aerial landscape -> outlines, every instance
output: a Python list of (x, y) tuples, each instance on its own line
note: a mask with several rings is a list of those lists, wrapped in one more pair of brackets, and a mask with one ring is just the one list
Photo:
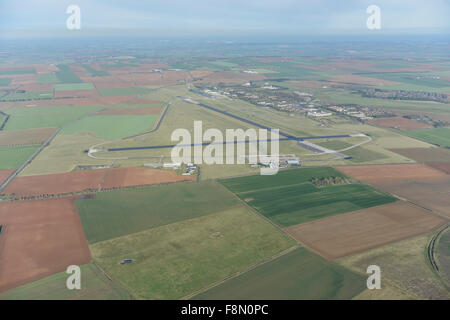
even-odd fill
[[(450, 27), (437, 34), (382, 34), (352, 35), (290, 37), (233, 35), (161, 36), (130, 35), (84, 36), (84, 16), (89, 21), (89, 12), (80, 0), (82, 30), (66, 30), (66, 3), (59, 7), (62, 32), (57, 37), (27, 38), (22, 34), (9, 32), (7, 23), (0, 25), (0, 231), (0, 300), (418, 300), (450, 300)], [(381, 270), (381, 288), (369, 286), (372, 266)], [(74, 289), (68, 284), (70, 265), (78, 270), (80, 278)], [(361, 28), (366, 28), (368, 3), (361, 1)], [(450, 13), (450, 4), (437, 1), (435, 10)]]

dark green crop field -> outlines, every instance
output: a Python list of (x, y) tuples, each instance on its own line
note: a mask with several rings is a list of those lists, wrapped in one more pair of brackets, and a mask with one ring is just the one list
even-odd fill
[(427, 142), (445, 147), (450, 148), (450, 128), (437, 128), (433, 129), (429, 129), (413, 130), (404, 131), (403, 133), (407, 135)]
[(273, 299), (288, 300), (311, 299), (350, 299), (358, 294), (366, 288), (366, 278), (328, 261), (313, 253), (301, 247), (284, 255), (277, 259), (266, 263), (237, 277), (233, 278), (194, 297), (197, 300), (217, 300), (234, 298), (238, 300), (251, 299)]
[[(338, 214), (384, 204), (396, 201), (394, 197), (383, 193), (369, 186), (356, 183), (318, 187), (307, 180), (312, 178), (343, 177), (332, 168), (322, 167), (320, 168), (310, 168), (282, 171), (274, 176), (252, 176), (229, 179), (219, 181), (223, 184), (252, 207), (259, 212), (281, 226), (285, 227)], [(235, 183), (241, 181), (241, 186)]]
[(56, 76), (58, 80), (62, 83), (79, 83), (84, 82), (70, 69), (71, 68), (67, 65), (60, 64), (56, 66), (58, 67), (60, 71), (56, 73)]
[(180, 183), (165, 185), (159, 185), (138, 189), (104, 192), (98, 193), (97, 198), (89, 200), (78, 200), (76, 204), (79, 211), (84, 230), (89, 243), (93, 243), (168, 224), (187, 219), (195, 218), (215, 212), (225, 210), (236, 205), (240, 202), (215, 182), (203, 182), (201, 183)]
[(284, 186), (306, 182), (307, 182), (312, 178), (323, 178), (332, 176), (337, 177), (344, 177), (345, 175), (331, 167), (319, 167), (315, 168), (306, 168), (280, 171), (275, 175), (270, 176), (262, 175), (256, 175), (220, 180), (221, 185), (222, 184), (234, 193), (238, 193), (252, 191), (267, 188), (272, 188), (278, 186)]

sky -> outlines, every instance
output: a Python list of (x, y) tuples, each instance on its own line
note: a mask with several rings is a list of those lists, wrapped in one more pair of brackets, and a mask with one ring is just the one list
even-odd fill
[[(450, 34), (450, 0), (226, 0), (64, 0), (0, 0), (0, 37), (16, 36), (26, 34), (48, 36), (63, 35), (68, 32), (65, 22), (70, 15), (65, 12), (69, 5), (78, 5), (81, 10), (81, 30), (73, 31), (84, 35), (95, 34), (117, 34), (133, 31), (153, 36), (186, 35), (244, 35), (360, 34), (369, 33), (402, 34), (429, 33)], [(367, 30), (366, 21), (369, 16), (366, 12), (368, 5), (377, 5), (381, 11), (381, 30)]]

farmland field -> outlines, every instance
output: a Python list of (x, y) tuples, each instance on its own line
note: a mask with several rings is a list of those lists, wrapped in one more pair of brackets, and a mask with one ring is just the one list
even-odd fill
[[(90, 247), (95, 260), (111, 277), (119, 282), (136, 297), (146, 299), (179, 299), (244, 270), (294, 245), (293, 241), (274, 227), (244, 207), (241, 206), (219, 212), (220, 208), (216, 208), (214, 214), (186, 220), (104, 241), (95, 244)], [(134, 259), (132, 263), (124, 265), (118, 263), (124, 259)]]
[(0, 170), (0, 184), (2, 184), (10, 175), (11, 177), (11, 174), (15, 172), (15, 169), (10, 169), (8, 170)]
[(0, 163), (0, 170), (9, 169), (16, 169), (20, 167), (38, 148), (38, 146), (19, 146), (17, 147), (0, 147), (0, 156), (1, 160)]
[(60, 199), (14, 202), (0, 202), (0, 219), (5, 227), (0, 238), (0, 261), (2, 261), (2, 267), (0, 275), (0, 291), (13, 288), (49, 275), (65, 270), (71, 264), (85, 264), (91, 260), (88, 244), (84, 236), (80, 220), (71, 198)]
[(436, 252), (435, 254), (437, 258), (437, 262), (439, 267), (439, 275), (442, 277), (446, 284), (450, 286), (450, 228), (447, 228), (442, 234), (439, 238), (436, 247)]
[(379, 126), (389, 128), (396, 128), (404, 130), (410, 130), (419, 129), (432, 128), (432, 126), (422, 123), (408, 119), (404, 118), (396, 117), (392, 117), (394, 118), (383, 118), (371, 120), (370, 123)]
[(37, 79), (37, 83), (44, 84), (50, 84), (57, 83), (60, 81), (54, 73), (51, 74), (44, 74), (38, 75)]
[(392, 202), (397, 200), (366, 185), (355, 184), (335, 185), (323, 187), (317, 187), (307, 180), (313, 178), (344, 177), (333, 168), (322, 167), (324, 168), (309, 168), (281, 171), (275, 177), (269, 176), (254, 176), (235, 178), (219, 181), (256, 210), (276, 223), (285, 227), (346, 212), (352, 211)]
[(27, 145), (33, 145), (40, 144), (49, 138), (52, 133), (57, 129), (54, 128), (41, 128), (37, 129), (33, 129), (14, 131), (10, 131), (0, 132), (0, 146), (6, 146)]
[(342, 258), (336, 261), (341, 265), (362, 274), (366, 274), (367, 265), (376, 265), (381, 268), (384, 281), (393, 285), (416, 299), (450, 299), (450, 293), (433, 273), (426, 256), (425, 251), (427, 245), (431, 237), (430, 235), (423, 235), (390, 244), (358, 254)]
[(150, 90), (146, 88), (136, 87), (132, 88), (124, 88), (100, 89), (98, 90), (101, 96), (123, 96), (132, 95), (145, 94), (149, 92)]
[(4, 70), (0, 70), (0, 75), (12, 75), (29, 74), (34, 74), (37, 72), (33, 69), (2, 69)]
[(133, 135), (152, 129), (154, 123), (157, 118), (157, 115), (141, 115), (137, 116), (129, 115), (112, 115), (102, 116), (96, 115), (94, 116), (86, 117), (69, 125), (62, 130), (60, 134), (73, 134), (79, 132), (89, 132), (94, 133), (97, 137), (105, 139), (116, 139)]
[(26, 284), (13, 289), (8, 290), (0, 294), (0, 300), (92, 300), (104, 299), (119, 300), (129, 300), (133, 297), (125, 290), (110, 280), (92, 263), (80, 265), (82, 277), (81, 278), (81, 290), (68, 290), (66, 286), (66, 282), (68, 275), (65, 271), (54, 274)]
[(10, 78), (0, 78), (0, 86), (8, 86), (11, 82), (12, 79)]
[(450, 128), (436, 128), (434, 129), (411, 130), (409, 130), (404, 132), (405, 134), (410, 136), (427, 142), (445, 147), (450, 148)]
[(108, 76), (109, 74), (108, 72), (101, 70), (97, 70), (88, 65), (84, 64), (83, 66), (91, 75), (95, 77)]
[(9, 109), (10, 118), (4, 130), (21, 130), (35, 128), (39, 128), (58, 127), (66, 123), (77, 119), (87, 114), (94, 112), (103, 108), (98, 106), (78, 106), (76, 107), (68, 106), (62, 107), (44, 107), (22, 108)]
[(385, 205), (377, 206), (350, 213), (339, 215), (285, 228), (286, 232), (305, 245), (329, 259), (333, 259), (363, 251), (389, 243), (432, 231), (448, 221), (421, 208), (402, 201), (397, 202)]
[(97, 193), (97, 199), (85, 200), (76, 201), (85, 233), (90, 244), (164, 225), (187, 219), (191, 219), (236, 206), (239, 201), (225, 191), (221, 186), (213, 182), (203, 182), (201, 183), (180, 183), (168, 185), (154, 186), (133, 190), (123, 190)]
[(450, 163), (450, 150), (445, 148), (434, 147), (430, 148), (409, 148), (389, 149), (392, 151), (414, 160), (418, 162), (431, 163)]
[(301, 247), (274, 260), (268, 262), (235, 278), (229, 280), (194, 297), (199, 300), (208, 299), (219, 300), (232, 298), (237, 300), (282, 299), (292, 300), (303, 299), (350, 299), (366, 288), (366, 278), (328, 261)]
[(186, 176), (178, 175), (174, 172), (147, 168), (111, 168), (107, 169), (101, 169), (71, 172), (60, 174), (25, 176), (18, 177), (7, 186), (3, 192), (16, 198), (66, 194), (87, 191), (92, 192), (103, 189), (111, 189), (125, 187), (159, 184), (193, 180), (194, 176)]
[(385, 165), (363, 166), (346, 166), (338, 167), (339, 170), (358, 180), (368, 183), (386, 192), (400, 196), (425, 207), (450, 217), (450, 199), (448, 195), (450, 183), (450, 177), (443, 172), (421, 164), (407, 164), (403, 165)]
[(80, 90), (95, 90), (95, 88), (92, 83), (64, 83), (60, 84), (56, 84), (54, 85), (54, 89), (57, 91), (61, 91)]
[(81, 83), (82, 81), (71, 69), (68, 65), (67, 65), (60, 64), (56, 66), (58, 67), (60, 71), (56, 72), (56, 76), (60, 83)]

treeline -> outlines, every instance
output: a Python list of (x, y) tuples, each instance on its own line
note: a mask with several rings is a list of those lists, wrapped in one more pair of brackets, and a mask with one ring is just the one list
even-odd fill
[(431, 92), (412, 91), (398, 90), (385, 90), (373, 88), (363, 88), (358, 90), (358, 93), (365, 97), (386, 99), (405, 100), (412, 100), (431, 101), (447, 103), (450, 102), (449, 98), (447, 94)]
[(346, 177), (324, 177), (322, 178), (313, 178), (309, 180), (312, 183), (316, 186), (321, 187), (337, 185), (350, 184), (355, 182), (351, 179)]

